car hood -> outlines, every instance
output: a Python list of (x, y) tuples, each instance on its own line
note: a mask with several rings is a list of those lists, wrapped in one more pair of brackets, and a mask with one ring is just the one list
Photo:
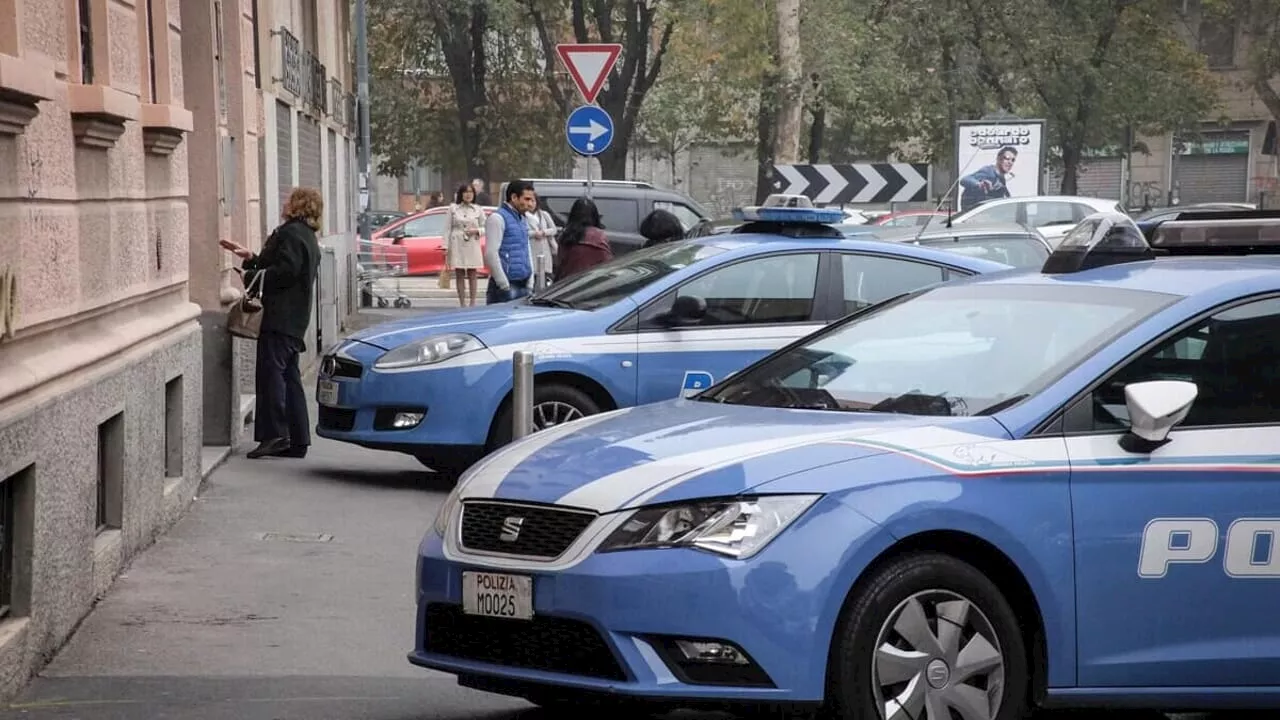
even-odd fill
[(519, 322), (520, 335), (545, 338), (555, 337), (555, 329), (547, 326), (566, 318), (583, 316), (584, 311), (536, 306), (518, 302), (491, 306), (469, 308), (443, 312), (436, 312), (375, 325), (349, 335), (347, 341), (352, 340), (384, 350), (389, 350), (433, 335), (457, 332), (474, 334), (489, 345), (490, 335), (502, 334), (501, 342), (510, 342), (505, 331)]
[(461, 499), (492, 499), (568, 505), (606, 512), (649, 504), (737, 494), (784, 476), (823, 466), (889, 452), (887, 447), (866, 443), (878, 437), (923, 447), (1009, 439), (1006, 430), (991, 417), (933, 417), (875, 413), (843, 413), (727, 405), (693, 400), (675, 400), (609, 412), (537, 432), (489, 456), (465, 475), (457, 489)]

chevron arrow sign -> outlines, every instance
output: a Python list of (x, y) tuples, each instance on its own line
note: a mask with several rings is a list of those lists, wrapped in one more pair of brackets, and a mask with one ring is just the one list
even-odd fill
[(862, 204), (904, 202), (922, 202), (928, 199), (929, 164), (891, 163), (861, 163), (857, 164), (773, 165), (773, 191), (777, 193), (805, 195), (820, 205)]

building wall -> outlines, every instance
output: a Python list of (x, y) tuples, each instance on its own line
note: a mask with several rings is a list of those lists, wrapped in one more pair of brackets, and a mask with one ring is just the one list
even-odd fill
[(11, 0), (0, 3), (0, 227), (0, 346), (0, 513), (0, 533), (0, 626), (0, 696), (12, 693), (62, 644), (130, 557), (146, 546), (188, 504), (199, 481), (201, 421), (199, 307), (189, 302), (188, 145), (193, 116), (185, 107), (182, 53), (183, 31), (176, 0), (88, 0), (90, 39), (81, 49), (79, 3), (74, 0)]

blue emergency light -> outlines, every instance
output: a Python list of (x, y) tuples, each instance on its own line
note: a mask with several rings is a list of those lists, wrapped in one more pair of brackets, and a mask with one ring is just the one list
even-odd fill
[(844, 221), (845, 215), (841, 209), (818, 208), (814, 207), (810, 198), (802, 195), (774, 194), (767, 197), (763, 205), (737, 208), (733, 210), (733, 217), (740, 222), (755, 222), (793, 224), (818, 224), (827, 225), (838, 224)]
[(1104, 212), (1089, 216), (1069, 232), (1044, 264), (1041, 272), (1049, 274), (1077, 272), (1091, 268), (1169, 255), (1194, 256), (1280, 254), (1280, 211), (1241, 210), (1220, 212), (1206, 211), (1184, 212), (1167, 221), (1139, 224), (1127, 215), (1117, 212)]

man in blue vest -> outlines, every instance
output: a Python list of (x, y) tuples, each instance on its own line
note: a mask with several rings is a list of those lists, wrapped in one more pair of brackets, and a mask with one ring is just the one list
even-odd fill
[(505, 191), (505, 202), (487, 218), (485, 225), (485, 260), (490, 276), (486, 291), (486, 305), (511, 301), (529, 294), (529, 285), (533, 272), (528, 231), (525, 222), (525, 213), (532, 210), (536, 203), (533, 185), (529, 181), (515, 180), (507, 184)]

